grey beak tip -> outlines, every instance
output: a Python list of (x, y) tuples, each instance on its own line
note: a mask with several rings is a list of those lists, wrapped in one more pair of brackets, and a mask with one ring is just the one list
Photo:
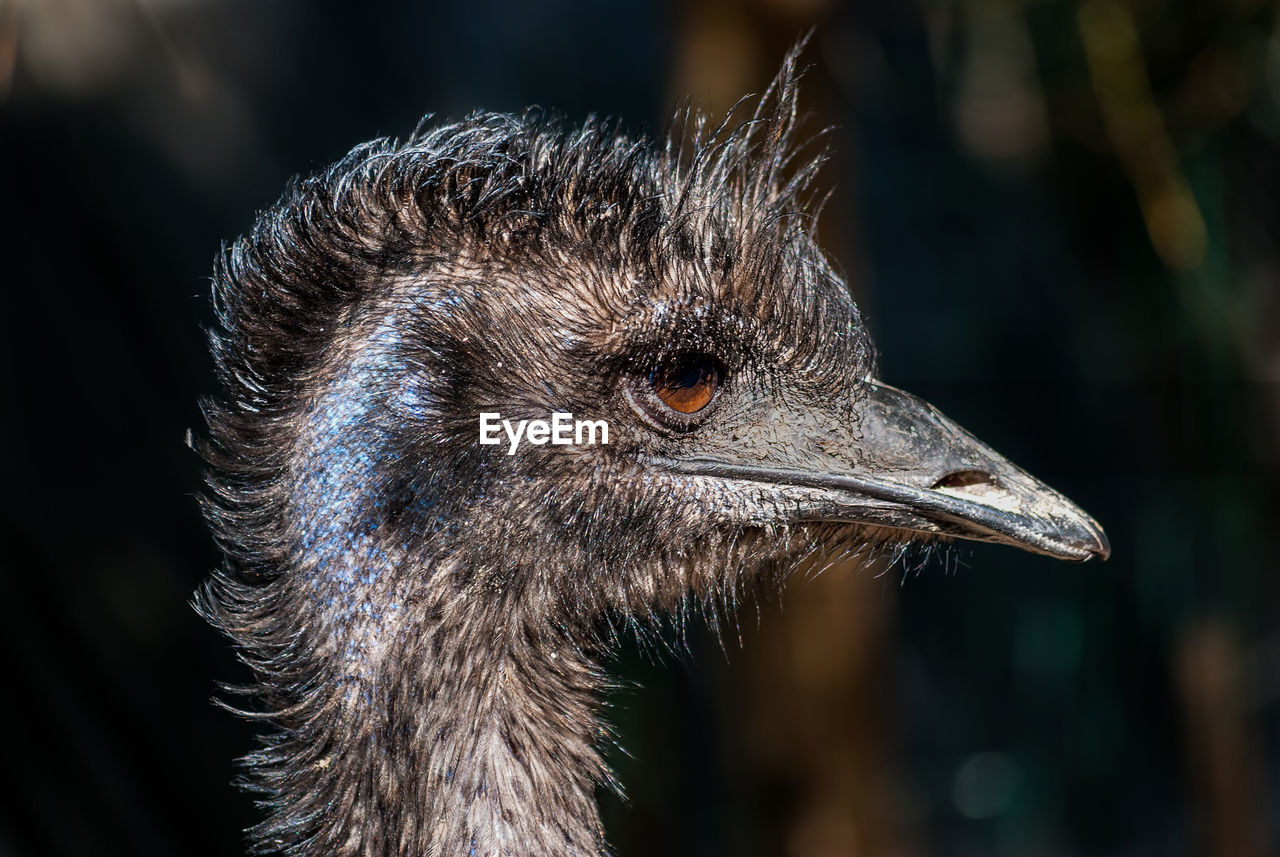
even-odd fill
[(1100, 561), (1104, 561), (1108, 560), (1111, 554), (1111, 546), (1108, 538), (1102, 528), (1094, 522), (1093, 533), (1095, 544), (1092, 549), (1093, 553)]
[(1096, 558), (1101, 561), (1107, 561), (1111, 554), (1111, 547), (1109, 539), (1100, 525), (1092, 518), (1080, 513), (1080, 519), (1072, 527), (1074, 534), (1066, 540), (1083, 553), (1077, 557), (1078, 561), (1083, 562)]

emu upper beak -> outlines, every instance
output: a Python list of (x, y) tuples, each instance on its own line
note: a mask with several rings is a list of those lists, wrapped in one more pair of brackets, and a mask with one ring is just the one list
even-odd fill
[(852, 435), (856, 440), (854, 448), (840, 455), (842, 466), (810, 469), (794, 459), (747, 464), (724, 461), (722, 455), (663, 461), (667, 467), (685, 473), (774, 485), (814, 489), (812, 501), (800, 505), (795, 521), (839, 521), (1008, 544), (1056, 558), (1079, 561), (1110, 556), (1110, 544), (1100, 525), (1075, 504), (990, 449), (923, 400), (887, 385), (872, 381), (869, 394), (858, 404)]

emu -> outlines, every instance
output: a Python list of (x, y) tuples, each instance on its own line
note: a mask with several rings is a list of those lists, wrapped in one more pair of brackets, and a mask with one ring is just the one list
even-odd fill
[[(821, 158), (797, 155), (795, 53), (746, 117), (713, 126), (688, 110), (660, 148), (594, 120), (568, 130), (539, 114), (476, 114), (459, 123), (420, 128), (407, 142), (368, 142), (319, 175), (295, 182), (217, 262), (213, 292), (218, 325), (209, 335), (222, 393), (206, 405), (209, 486), (203, 507), (226, 560), (197, 595), (198, 609), (233, 640), (255, 678), (251, 716), (267, 725), (261, 748), (245, 759), (248, 785), (261, 793), (265, 819), (249, 833), (254, 851), (292, 855), (578, 857), (608, 853), (593, 793), (616, 786), (597, 749), (609, 736), (598, 695), (610, 682), (601, 665), (620, 634), (650, 630), (664, 613), (701, 606), (712, 622), (810, 556), (864, 556), (908, 542), (978, 538), (1074, 561), (1109, 555), (1102, 528), (1067, 499), (1008, 462), (925, 403), (876, 379), (873, 346), (847, 286), (815, 243), (810, 187)], [(481, 412), (522, 420), (563, 412), (609, 424), (609, 444), (481, 445), (477, 428)]]

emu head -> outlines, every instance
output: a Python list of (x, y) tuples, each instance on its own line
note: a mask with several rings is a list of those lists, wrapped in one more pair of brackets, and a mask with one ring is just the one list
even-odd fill
[[(478, 114), (463, 122), (359, 147), (327, 172), (294, 184), (222, 258), (214, 292), (221, 326), (211, 338), (225, 393), (208, 407), (212, 493), (206, 509), (229, 559), (202, 596), (202, 609), (238, 642), (278, 732), (250, 762), (273, 813), (257, 834), (261, 845), (294, 853), (451, 853), (451, 847), (498, 853), (515, 841), (540, 854), (592, 853), (602, 840), (590, 806), (591, 785), (608, 779), (594, 752), (592, 629), (604, 617), (636, 617), (693, 596), (727, 596), (817, 550), (842, 552), (918, 539), (966, 538), (1000, 542), (1075, 561), (1109, 553), (1101, 528), (1067, 500), (1005, 460), (920, 400), (875, 380), (874, 350), (848, 288), (816, 244), (805, 195), (818, 163), (794, 157), (795, 77), (790, 59), (751, 117), (713, 129), (688, 121), (660, 151), (595, 122), (566, 132), (538, 116)], [(481, 443), (481, 414), (497, 414), (513, 426), (559, 413), (607, 425), (608, 442), (582, 443)], [(498, 675), (515, 709), (494, 713)]]

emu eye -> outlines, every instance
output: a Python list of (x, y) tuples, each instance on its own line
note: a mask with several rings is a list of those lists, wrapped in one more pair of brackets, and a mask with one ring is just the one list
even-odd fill
[(690, 351), (665, 360), (645, 375), (633, 377), (626, 387), (627, 398), (634, 410), (652, 427), (660, 430), (688, 431), (698, 426), (714, 409), (725, 375), (723, 365), (713, 356)]
[(650, 384), (655, 395), (666, 406), (682, 414), (693, 414), (706, 408), (712, 401), (719, 387), (721, 375), (719, 364), (712, 358), (705, 355), (683, 355), (654, 370), (650, 377)]

